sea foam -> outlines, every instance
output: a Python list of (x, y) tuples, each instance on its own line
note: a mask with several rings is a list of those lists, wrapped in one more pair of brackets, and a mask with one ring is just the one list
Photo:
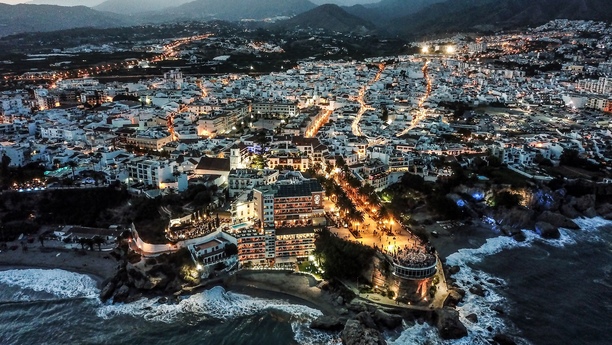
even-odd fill
[(403, 332), (397, 338), (388, 340), (387, 343), (390, 345), (443, 345), (490, 345), (490, 342), (477, 336), (472, 335), (456, 340), (444, 340), (439, 337), (438, 332), (436, 328), (426, 323), (421, 324), (417, 324), (407, 329)]
[(333, 341), (333, 334), (308, 329), (310, 322), (323, 314), (318, 310), (306, 306), (293, 304), (282, 300), (274, 300), (257, 298), (226, 291), (221, 287), (215, 287), (208, 290), (185, 297), (175, 304), (159, 304), (156, 299), (144, 299), (128, 304), (103, 304), (97, 310), (97, 316), (106, 319), (122, 315), (129, 315), (142, 318), (149, 321), (156, 322), (173, 323), (186, 316), (202, 320), (210, 318), (224, 320), (253, 315), (264, 310), (278, 310), (291, 316), (289, 320), (297, 342), (304, 345), (313, 344), (327, 344)]
[(97, 298), (99, 291), (96, 286), (96, 281), (89, 276), (57, 269), (16, 269), (12, 270), (0, 271), (0, 283), (10, 286), (22, 289), (21, 293), (18, 300), (27, 300), (27, 295), (28, 291), (42, 292), (47, 293), (59, 298)]
[(286, 301), (261, 299), (225, 291), (222, 287), (215, 287), (208, 290), (185, 297), (175, 304), (159, 304), (156, 299), (149, 299), (145, 298), (129, 304), (104, 304), (98, 310), (98, 316), (105, 319), (118, 315), (129, 315), (141, 317), (147, 320), (169, 323), (176, 321), (180, 317), (188, 314), (192, 316), (198, 316), (203, 319), (208, 318), (222, 319), (222, 320), (255, 314), (260, 311), (267, 309), (281, 310), (297, 318), (301, 318), (311, 320), (323, 314), (319, 311), (306, 306), (290, 304)]
[[(580, 228), (579, 230), (559, 229), (560, 239), (543, 239), (532, 230), (522, 230), (525, 240), (520, 242), (510, 237), (502, 236), (488, 239), (484, 244), (476, 248), (464, 248), (448, 256), (446, 261), (448, 265), (460, 267), (460, 271), (453, 276), (458, 286), (467, 292), (463, 301), (457, 308), (460, 315), (460, 319), (468, 329), (468, 336), (462, 339), (445, 341), (440, 338), (435, 328), (426, 324), (413, 326), (405, 329), (398, 338), (389, 340), (389, 344), (395, 345), (406, 344), (451, 344), (455, 345), (472, 344), (488, 344), (490, 339), (497, 333), (512, 333), (513, 326), (509, 324), (498, 316), (497, 312), (491, 310), (491, 306), (504, 305), (504, 297), (495, 291), (508, 285), (504, 280), (472, 268), (470, 264), (479, 263), (485, 258), (509, 249), (529, 247), (536, 243), (540, 243), (556, 247), (564, 247), (573, 245), (580, 241), (591, 241), (600, 239), (597, 235), (598, 230), (606, 226), (612, 226), (612, 222), (599, 217), (594, 218), (580, 218), (573, 220)], [(487, 291), (483, 297), (470, 293), (469, 288), (475, 283), (479, 284)], [(478, 315), (478, 323), (473, 323), (465, 318), (472, 313)], [(517, 339), (518, 344), (530, 344), (525, 339)]]
[(582, 217), (578, 218), (572, 220), (584, 231), (594, 231), (598, 230), (602, 227), (608, 226), (612, 226), (612, 220), (607, 220), (601, 217), (587, 218)]

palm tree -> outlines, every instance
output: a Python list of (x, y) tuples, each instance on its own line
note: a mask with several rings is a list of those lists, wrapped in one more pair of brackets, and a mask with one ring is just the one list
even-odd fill
[(90, 251), (93, 251), (94, 244), (95, 244), (93, 239), (92, 238), (88, 238), (84, 240), (86, 241), (85, 242), (87, 246), (88, 246)]
[(106, 241), (101, 237), (97, 236), (96, 235), (93, 239), (94, 245), (95, 243), (98, 247), (98, 250), (101, 251), (101, 246), (103, 243), (104, 245)]
[(87, 243), (87, 239), (83, 238), (79, 238), (77, 241), (81, 246), (83, 250), (84, 248)]
[(66, 164), (71, 168), (72, 174), (72, 179), (75, 180), (75, 168), (78, 167), (78, 163), (74, 161), (70, 161)]
[(378, 212), (377, 217), (378, 215), (378, 218), (382, 220), (382, 219), (386, 219), (389, 215), (389, 210), (384, 206), (382, 206)]
[(355, 209), (356, 210), (353, 210), (349, 211), (348, 217), (351, 221), (359, 223), (363, 223), (365, 219), (363, 212), (360, 211)]

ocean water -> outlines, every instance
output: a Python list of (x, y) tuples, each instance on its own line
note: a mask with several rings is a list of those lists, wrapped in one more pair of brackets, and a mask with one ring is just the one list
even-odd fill
[(304, 306), (291, 304), (285, 301), (256, 298), (229, 292), (219, 287), (184, 298), (177, 305), (159, 304), (156, 299), (144, 299), (132, 304), (102, 304), (97, 297), (99, 291), (94, 280), (88, 276), (60, 270), (25, 269), (0, 272), (0, 344), (207, 344), (332, 344), (337, 335), (308, 329), (309, 322), (321, 315), (320, 311)]
[[(453, 277), (466, 292), (466, 297), (458, 307), (460, 318), (468, 329), (468, 336), (462, 339), (445, 341), (439, 338), (435, 329), (427, 325), (419, 325), (405, 329), (401, 334), (390, 340), (389, 344), (448, 345), (489, 344), (494, 335), (500, 333), (511, 336), (519, 344), (550, 345), (611, 345), (612, 317), (612, 222), (600, 218), (586, 219), (575, 219), (581, 230), (560, 229), (561, 237), (556, 240), (546, 240), (538, 237), (533, 231), (522, 230), (526, 237), (525, 242), (518, 242), (508, 237), (498, 235), (494, 228), (489, 234), (481, 234), (480, 242), (466, 236), (457, 238), (457, 242), (469, 247), (456, 250), (446, 257), (447, 264), (460, 266), (460, 272)], [(476, 282), (486, 289), (484, 298), (470, 293), (468, 288)], [(477, 315), (478, 323), (472, 323), (464, 317), (473, 313)], [(502, 314), (490, 308), (501, 305)]]
[[(464, 248), (449, 251), (446, 261), (462, 268), (455, 278), (466, 291), (475, 281), (487, 289), (484, 298), (468, 293), (463, 303), (458, 307), (462, 321), (468, 327), (469, 337), (452, 341), (442, 341), (434, 328), (428, 325), (407, 326), (401, 331), (387, 334), (389, 345), (487, 344), (495, 334), (502, 333), (513, 336), (519, 344), (551, 345), (564, 344), (598, 345), (610, 344), (612, 303), (612, 222), (596, 218), (577, 220), (581, 230), (562, 230), (560, 240), (542, 240), (530, 231), (523, 231), (528, 239), (521, 243), (495, 233), (483, 234), (479, 241), (457, 239), (456, 244)], [(28, 269), (0, 271), (0, 344), (265, 344), (337, 344), (338, 334), (313, 331), (308, 328), (310, 321), (322, 314), (318, 310), (280, 300), (256, 298), (224, 291), (220, 286), (185, 298), (175, 305), (161, 305), (154, 299), (146, 299), (127, 305), (102, 304), (97, 298), (98, 292), (95, 281), (88, 276), (59, 270)], [(473, 324), (464, 317), (472, 313), (478, 315), (478, 323)], [(503, 314), (493, 311), (491, 306), (503, 306)]]

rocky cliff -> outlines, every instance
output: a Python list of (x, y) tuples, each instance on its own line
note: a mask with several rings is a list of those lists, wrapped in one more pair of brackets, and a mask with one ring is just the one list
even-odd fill
[(116, 247), (112, 254), (118, 261), (117, 274), (105, 283), (100, 293), (100, 300), (105, 301), (110, 299), (115, 303), (130, 302), (139, 298), (144, 295), (172, 295), (182, 290), (184, 286), (194, 285), (199, 282), (199, 273), (191, 267), (192, 263), (186, 258), (182, 252), (146, 259), (133, 252), (129, 252), (126, 245)]

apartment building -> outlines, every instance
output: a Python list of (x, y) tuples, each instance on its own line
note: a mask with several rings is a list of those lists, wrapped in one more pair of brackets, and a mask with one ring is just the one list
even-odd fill
[(256, 102), (251, 105), (251, 113), (260, 114), (275, 114), (282, 115), (293, 116), (297, 113), (298, 109), (297, 107), (297, 103), (276, 103), (260, 102)]
[(245, 191), (249, 191), (258, 186), (273, 184), (278, 178), (279, 174), (278, 170), (266, 169), (262, 170), (252, 169), (231, 169), (228, 178), (229, 196), (232, 197), (236, 197), (245, 192)]
[(138, 157), (128, 162), (126, 168), (129, 177), (135, 182), (139, 182), (158, 188), (162, 185), (164, 181), (172, 178), (176, 163), (174, 162), (151, 160), (147, 159), (144, 157)]
[(323, 197), (324, 193), (321, 184), (315, 179), (304, 179), (301, 174), (294, 172), (285, 174), (276, 184), (265, 186), (256, 187), (254, 190), (254, 205), (255, 213), (262, 224), (264, 228), (273, 228), (278, 229), (287, 228), (321, 226), (325, 224), (325, 220), (323, 206)]
[(138, 135), (131, 137), (125, 138), (125, 144), (128, 145), (134, 146), (140, 149), (160, 151), (164, 146), (173, 141), (173, 139), (171, 135), (160, 134), (158, 135), (149, 135), (151, 136)]

